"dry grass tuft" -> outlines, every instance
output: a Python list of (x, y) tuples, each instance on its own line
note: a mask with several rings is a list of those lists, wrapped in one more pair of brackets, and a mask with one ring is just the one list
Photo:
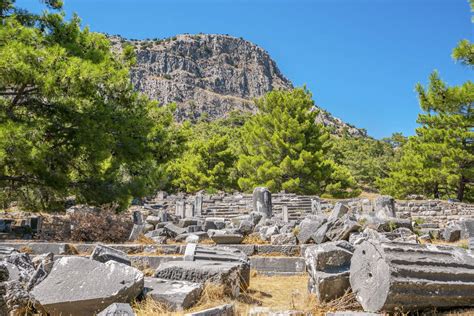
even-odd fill
[(22, 253), (29, 254), (33, 254), (33, 251), (31, 247), (27, 246), (23, 246), (19, 248), (19, 252)]
[(166, 315), (181, 315), (179, 314), (170, 312), (165, 304), (163, 304), (152, 299), (146, 299), (140, 302), (135, 302), (132, 306), (137, 316), (145, 316)]
[(200, 241), (199, 240), (199, 244), (215, 244), (215, 243), (212, 239), (208, 238), (207, 238), (205, 239), (204, 239)]
[(313, 312), (314, 315), (324, 315), (328, 312), (341, 311), (348, 310), (353, 311), (357, 311), (362, 310), (361, 306), (357, 301), (354, 293), (349, 290), (347, 290), (345, 294), (341, 297), (332, 301), (325, 303), (321, 301), (318, 305), (315, 301)]
[(148, 267), (146, 268), (145, 268), (141, 270), (145, 276), (149, 277), (153, 277), (155, 274), (156, 270), (152, 268)]
[(246, 235), (242, 242), (242, 244), (269, 244), (269, 242), (265, 240), (261, 239), (262, 238), (258, 235), (256, 234)]
[(140, 234), (138, 238), (137, 238), (135, 242), (139, 244), (155, 244), (155, 241), (152, 239), (143, 235), (144, 234)]
[(438, 239), (433, 239), (429, 241), (422, 241), (419, 243), (424, 244), (430, 244), (437, 245), (448, 246), (459, 247), (464, 249), (468, 249), (469, 242), (466, 239), (457, 241), (458, 242), (450, 242)]

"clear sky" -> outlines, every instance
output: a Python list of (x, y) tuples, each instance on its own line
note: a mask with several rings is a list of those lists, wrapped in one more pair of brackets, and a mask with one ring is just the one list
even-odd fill
[[(460, 39), (467, 38), (473, 40), (474, 31), (468, 0), (122, 0), (64, 0), (66, 13), (76, 12), (92, 30), (137, 39), (167, 37), (183, 33), (218, 33), (242, 37), (263, 47), (277, 63), (282, 73), (297, 86), (305, 85), (312, 91), (316, 104), (347, 122), (368, 130), (369, 135), (378, 138), (389, 136), (394, 132), (403, 132), (406, 136), (414, 133), (419, 106), (414, 87), (418, 81), (426, 85), (430, 71), (437, 69), (448, 84), (458, 84), (473, 78), (472, 72), (451, 60), (450, 53)], [(36, 11), (40, 7), (37, 0), (18, 0), (17, 5)]]

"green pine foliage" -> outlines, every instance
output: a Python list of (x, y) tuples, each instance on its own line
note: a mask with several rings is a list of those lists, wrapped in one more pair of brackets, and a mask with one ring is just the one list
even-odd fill
[[(402, 198), (409, 194), (422, 194), (426, 196), (437, 198), (456, 198), (462, 201), (474, 201), (473, 187), (474, 175), (474, 149), (473, 145), (474, 131), (473, 105), (474, 101), (474, 84), (469, 81), (459, 86), (448, 87), (442, 80), (436, 71), (430, 77), (430, 83), (426, 89), (418, 83), (417, 88), (421, 108), (424, 112), (418, 116), (417, 122), (422, 126), (416, 130), (416, 136), (410, 137), (402, 149), (402, 155), (400, 161), (394, 163), (389, 177), (378, 182), (383, 192)], [(454, 51), (453, 56), (472, 67), (472, 46), (466, 50), (466, 45), (472, 45), (463, 40)]]
[(347, 168), (358, 183), (368, 191), (374, 191), (377, 179), (387, 177), (389, 170), (389, 163), (395, 159), (396, 144), (391, 144), (389, 140), (378, 140), (370, 138), (357, 138), (346, 136), (341, 137), (332, 137), (331, 141), (332, 147), (330, 151), (331, 158), (338, 164)]
[(354, 180), (345, 168), (338, 168), (335, 163), (327, 159), (327, 155), (329, 148), (328, 135), (320, 125), (315, 124), (316, 113), (311, 95), (306, 89), (299, 88), (289, 91), (273, 91), (255, 102), (259, 112), (248, 120), (243, 127), (242, 136), (242, 147), (237, 164), (237, 169), (240, 175), (238, 182), (240, 188), (245, 191), (250, 191), (257, 186), (265, 186), (274, 192), (281, 190), (302, 194), (318, 194), (329, 193), (333, 195), (348, 196), (359, 194)]
[(202, 190), (209, 192), (237, 190), (237, 174), (235, 166), (238, 157), (237, 155), (241, 137), (241, 128), (246, 118), (250, 115), (231, 112), (228, 117), (209, 122), (204, 118), (194, 125), (188, 125), (183, 126), (183, 132), (188, 140), (185, 145), (184, 153), (178, 158), (169, 163), (167, 169), (169, 180), (169, 190), (189, 192), (196, 192)]
[[(159, 165), (171, 158), (170, 150), (176, 142), (176, 137), (171, 135), (172, 115), (169, 108), (159, 108), (146, 98), (134, 92), (129, 77), (128, 66), (132, 61), (130, 49), (126, 49), (122, 57), (111, 54), (109, 42), (104, 35), (90, 32), (87, 28), (81, 30), (79, 18), (75, 16), (68, 23), (61, 13), (46, 13), (36, 16), (15, 8), (13, 1), (2, 1), (0, 23), (0, 203), (4, 206), (15, 200), (30, 209), (49, 209), (62, 208), (62, 203), (65, 198), (72, 195), (79, 201), (94, 204), (101, 204), (114, 202), (126, 207), (132, 197), (142, 196), (157, 186), (163, 176)], [(45, 1), (51, 9), (60, 8), (59, 1)]]

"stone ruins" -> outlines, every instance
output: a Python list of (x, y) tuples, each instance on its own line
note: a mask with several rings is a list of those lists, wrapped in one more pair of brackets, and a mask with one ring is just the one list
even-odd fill
[[(71, 219), (74, 214), (100, 214), (100, 209), (78, 205), (69, 208), (65, 214), (49, 215), (3, 213), (0, 219), (0, 315), (135, 315), (131, 303), (148, 298), (164, 305), (169, 311), (184, 312), (198, 302), (209, 283), (219, 284), (227, 297), (236, 299), (247, 290), (252, 281), (251, 270), (267, 275), (290, 275), (306, 273), (308, 277), (308, 291), (314, 294), (319, 302), (330, 302), (352, 292), (366, 315), (382, 315), (400, 312), (421, 313), (425, 311), (474, 307), (474, 205), (434, 200), (396, 201), (388, 196), (379, 196), (374, 199), (326, 200), (319, 197), (270, 192), (261, 186), (251, 194), (222, 194), (170, 195), (162, 192), (131, 207), (127, 216), (127, 239), (115, 243), (75, 242), (72, 233), (76, 225)], [(237, 313), (231, 303), (188, 315), (233, 315)], [(297, 311), (272, 311), (253, 315), (307, 315)], [(363, 315), (348, 311), (326, 315)]]

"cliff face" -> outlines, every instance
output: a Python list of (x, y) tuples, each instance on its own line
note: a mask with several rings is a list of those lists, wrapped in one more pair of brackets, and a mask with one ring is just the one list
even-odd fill
[[(252, 99), (261, 96), (274, 89), (289, 89), (293, 87), (292, 83), (282, 75), (276, 64), (265, 50), (243, 39), (225, 35), (200, 34), (196, 35), (181, 35), (163, 40), (129, 41), (136, 47), (137, 63), (132, 70), (132, 81), (136, 88), (162, 104), (173, 102), (177, 104), (176, 118), (181, 121), (187, 119), (194, 120), (204, 115), (212, 119), (226, 116), (230, 111), (255, 111)], [(332, 130), (336, 133), (345, 129), (355, 136), (362, 135), (363, 131), (358, 130), (335, 118), (326, 112), (321, 112), (318, 121), (326, 125), (332, 126)], [(120, 42), (126, 41), (119, 38), (112, 38), (116, 48), (120, 49)]]

